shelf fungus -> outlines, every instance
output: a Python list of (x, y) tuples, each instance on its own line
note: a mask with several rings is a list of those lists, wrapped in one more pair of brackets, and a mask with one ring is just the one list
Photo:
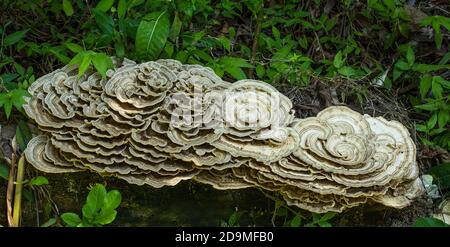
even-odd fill
[(185, 65), (173, 60), (160, 60), (138, 64), (128, 59), (114, 62), (114, 68), (107, 71), (106, 77), (101, 77), (96, 71), (88, 71), (78, 78), (76, 67), (66, 66), (40, 78), (29, 87), (31, 97), (27, 98), (23, 109), (39, 126), (41, 133), (30, 141), (25, 152), (27, 160), (36, 168), (48, 173), (76, 172), (89, 170), (106, 175), (113, 175), (130, 183), (155, 187), (172, 186), (183, 180), (192, 179), (212, 186), (217, 189), (236, 189), (254, 187), (278, 192), (284, 197), (287, 204), (318, 213), (330, 211), (340, 212), (348, 208), (370, 202), (374, 202), (397, 208), (405, 207), (423, 191), (415, 158), (417, 152), (406, 128), (398, 122), (361, 114), (343, 106), (328, 107), (314, 117), (303, 119), (294, 118), (291, 101), (266, 82), (251, 80), (242, 80), (232, 83), (224, 81), (208, 68), (197, 65)]

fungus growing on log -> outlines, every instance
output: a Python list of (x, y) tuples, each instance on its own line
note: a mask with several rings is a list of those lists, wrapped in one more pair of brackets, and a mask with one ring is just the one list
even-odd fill
[(183, 180), (193, 179), (199, 182), (212, 185), (215, 189), (236, 189), (254, 187), (281, 192), (288, 205), (293, 205), (317, 213), (332, 211), (338, 212), (371, 201), (398, 208), (406, 206), (423, 191), (418, 175), (415, 146), (406, 128), (398, 122), (360, 114), (344, 106), (334, 106), (326, 108), (315, 117), (300, 119), (294, 118), (291, 101), (269, 84), (254, 80), (241, 80), (234, 83), (223, 81), (211, 69), (197, 65), (184, 65), (174, 60), (161, 60), (139, 64), (126, 59), (122, 62), (115, 61), (114, 69), (109, 69), (104, 79), (95, 71), (88, 71), (78, 79), (76, 67), (66, 66), (40, 78), (28, 89), (32, 97), (26, 99), (25, 113), (37, 123), (41, 133), (30, 141), (25, 152), (27, 160), (36, 168), (48, 173), (76, 172), (89, 170), (102, 174), (113, 175), (130, 183), (155, 187), (172, 186)]

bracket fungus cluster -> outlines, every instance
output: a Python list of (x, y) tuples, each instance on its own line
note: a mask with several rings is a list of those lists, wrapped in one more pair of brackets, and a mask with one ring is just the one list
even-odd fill
[(97, 72), (89, 71), (78, 79), (76, 67), (66, 66), (38, 79), (29, 89), (31, 95), (24, 106), (27, 115), (35, 120), (41, 131), (40, 135), (33, 138), (25, 151), (26, 159), (37, 169), (50, 173), (62, 173), (89, 170), (102, 174), (114, 175), (130, 183), (155, 187), (172, 186), (183, 180), (193, 179), (220, 189), (234, 189), (254, 187), (280, 192), (288, 204), (319, 213), (330, 211), (340, 212), (345, 209), (371, 201), (398, 208), (405, 207), (423, 191), (415, 159), (415, 146), (404, 126), (397, 122), (360, 114), (344, 106), (335, 106), (327, 108), (314, 117), (303, 119), (294, 118), (291, 101), (267, 83), (253, 80), (241, 80), (234, 83), (223, 81), (211, 69), (196, 65), (185, 65), (173, 60), (160, 60), (139, 64), (127, 59), (121, 62), (115, 61), (115, 67), (107, 72), (106, 78), (102, 78)]

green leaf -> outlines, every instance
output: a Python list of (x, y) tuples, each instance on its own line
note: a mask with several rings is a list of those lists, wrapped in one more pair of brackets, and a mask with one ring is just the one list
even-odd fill
[(415, 106), (415, 108), (429, 111), (434, 111), (440, 108), (440, 103), (438, 102), (431, 102), (424, 104)]
[(344, 64), (344, 60), (343, 60), (341, 51), (339, 51), (335, 56), (333, 62), (334, 67), (338, 69), (342, 67)]
[(16, 129), (16, 140), (19, 146), (20, 150), (24, 151), (25, 150), (28, 143), (31, 140), (32, 136), (31, 130), (29, 128), (26, 122), (22, 121), (20, 121), (17, 126)]
[(398, 61), (395, 65), (395, 67), (401, 70), (405, 71), (409, 70), (410, 66), (408, 63), (401, 59), (401, 60)]
[(126, 14), (127, 10), (127, 1), (125, 0), (119, 0), (117, 11), (118, 13), (118, 17), (120, 18), (124, 18)]
[(437, 112), (433, 113), (432, 117), (428, 120), (427, 124), (427, 128), (430, 129), (434, 128), (435, 124), (436, 126), (437, 120)]
[(10, 99), (10, 101), (5, 102), (3, 108), (4, 106), (4, 109), (7, 119), (9, 119), (12, 109), (13, 103)]
[(8, 180), (9, 178), (9, 170), (10, 170), (8, 166), (2, 163), (0, 163), (0, 177), (5, 178), (3, 179)]
[(351, 76), (355, 75), (356, 73), (354, 69), (348, 66), (346, 66), (339, 68), (338, 71), (339, 74), (350, 77)]
[(65, 43), (65, 46), (71, 51), (75, 53), (79, 53), (85, 50), (79, 45), (74, 43)]
[(158, 14), (155, 19), (148, 21), (142, 20), (139, 25), (136, 35), (136, 51), (141, 58), (146, 59), (157, 59), (165, 44), (169, 35), (169, 20), (166, 11), (165, 11)]
[(31, 185), (39, 186), (48, 184), (49, 183), (46, 177), (40, 176), (36, 177), (34, 177), (30, 182)]
[(62, 4), (63, 10), (66, 16), (72, 16), (74, 12), (72, 5), (71, 0), (63, 0)]
[(242, 69), (238, 67), (225, 67), (224, 70), (228, 73), (234, 78), (238, 80), (246, 79), (247, 78), (246, 75)]
[(438, 123), (439, 127), (443, 128), (445, 127), (447, 123), (450, 118), (450, 114), (449, 111), (441, 109), (438, 114)]
[(115, 1), (116, 0), (102, 0), (96, 5), (95, 9), (99, 10), (103, 12), (108, 12), (106, 11), (110, 10), (113, 5)]
[(427, 94), (431, 87), (432, 77), (430, 76), (424, 76), (422, 77), (421, 78), (419, 88), (420, 94), (422, 99), (425, 98), (426, 94)]
[(178, 11), (177, 13), (176, 11), (172, 25), (170, 29), (170, 33), (169, 36), (172, 41), (175, 41), (178, 36), (180, 32), (182, 27), (182, 23), (179, 17)]
[(290, 225), (292, 227), (300, 227), (301, 225), (302, 220), (300, 216), (301, 215), (297, 215), (291, 220)]
[(324, 221), (319, 221), (318, 224), (320, 227), (332, 227), (331, 223)]
[(256, 73), (257, 77), (261, 79), (265, 74), (265, 70), (263, 65), (259, 64), (256, 67)]
[(50, 218), (50, 219), (40, 226), (41, 227), (48, 227), (53, 225), (56, 224), (57, 221), (56, 218)]
[(23, 31), (18, 31), (11, 34), (5, 37), (3, 41), (3, 45), (5, 46), (9, 46), (14, 44), (23, 39), (28, 30), (21, 30)]
[(438, 82), (440, 81), (435, 80), (435, 77), (433, 77), (431, 89), (433, 94), (436, 99), (441, 99), (442, 97), (443, 88), (442, 87), (440, 83)]
[(416, 227), (449, 227), (450, 225), (449, 225), (438, 219), (434, 218), (420, 218), (418, 219), (417, 219), (413, 226)]
[(97, 224), (99, 224), (104, 225), (112, 223), (116, 217), (117, 213), (117, 211), (113, 209), (107, 208), (109, 209), (102, 209), (98, 215), (96, 216), (95, 217), (93, 222)]
[(100, 184), (96, 184), (91, 190), (88, 195), (87, 197), (86, 204), (82, 207), (83, 217), (85, 217), (88, 219), (93, 219), (98, 212), (103, 206), (106, 195), (106, 190), (104, 186)]
[(112, 190), (108, 192), (105, 199), (103, 209), (107, 208), (112, 209), (116, 209), (120, 204), (122, 199), (121, 194), (118, 190)]
[(97, 53), (92, 56), (92, 62), (94, 66), (104, 79), (106, 77), (106, 73), (108, 69), (113, 67), (113, 65), (112, 61), (110, 57), (103, 53)]
[(421, 73), (425, 73), (432, 72), (443, 69), (450, 69), (450, 65), (442, 65), (424, 64), (414, 64), (412, 68), (413, 70), (418, 72)]
[(414, 51), (410, 45), (407, 50), (407, 52), (406, 56), (409, 67), (411, 67), (413, 65), (415, 60), (415, 56)]
[(85, 73), (89, 66), (91, 62), (91, 58), (92, 59), (90, 54), (85, 54), (79, 66), (78, 73), (78, 78), (79, 78)]
[(108, 15), (101, 11), (96, 9), (92, 9), (96, 23), (99, 28), (103, 33), (107, 35), (111, 35), (113, 34), (114, 26), (114, 22), (111, 16)]
[(443, 38), (443, 36), (441, 32), (439, 23), (437, 22), (432, 22), (432, 26), (434, 30), (435, 34), (435, 42), (437, 49), (440, 49), (442, 44)]
[(446, 163), (444, 164), (438, 165), (433, 167), (430, 169), (429, 169), (428, 173), (433, 176), (433, 177), (438, 183), (438, 184), (442, 190), (450, 188), (450, 163)]
[(249, 63), (245, 59), (236, 57), (230, 57), (227, 56), (220, 58), (219, 62), (226, 67), (230, 66), (233, 67), (247, 68), (251, 68), (255, 67), (251, 64)]
[(322, 216), (319, 221), (322, 222), (328, 221), (329, 220), (335, 217), (336, 215), (336, 213), (334, 212), (328, 212)]
[(238, 220), (238, 212), (237, 211), (233, 212), (232, 216), (231, 214), (228, 220), (228, 225), (231, 226), (235, 226)]
[(274, 26), (272, 26), (272, 33), (276, 40), (280, 40), (280, 35), (281, 37), (279, 30)]
[(70, 212), (68, 213), (63, 213), (61, 216), (62, 220), (68, 225), (66, 226), (74, 227), (78, 226), (82, 222), (80, 218), (77, 214)]

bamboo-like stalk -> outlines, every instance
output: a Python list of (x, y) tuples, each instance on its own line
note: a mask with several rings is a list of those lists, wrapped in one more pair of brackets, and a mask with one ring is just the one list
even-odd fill
[(14, 187), (14, 183), (16, 172), (16, 154), (13, 152), (11, 159), (10, 166), (7, 189), (6, 197), (7, 217), (9, 227), (13, 226), (13, 199)]
[(20, 223), (21, 209), (22, 196), (23, 182), (25, 163), (25, 159), (23, 155), (19, 159), (18, 163), (16, 185), (14, 196), (13, 218), (13, 227), (18, 227)]

